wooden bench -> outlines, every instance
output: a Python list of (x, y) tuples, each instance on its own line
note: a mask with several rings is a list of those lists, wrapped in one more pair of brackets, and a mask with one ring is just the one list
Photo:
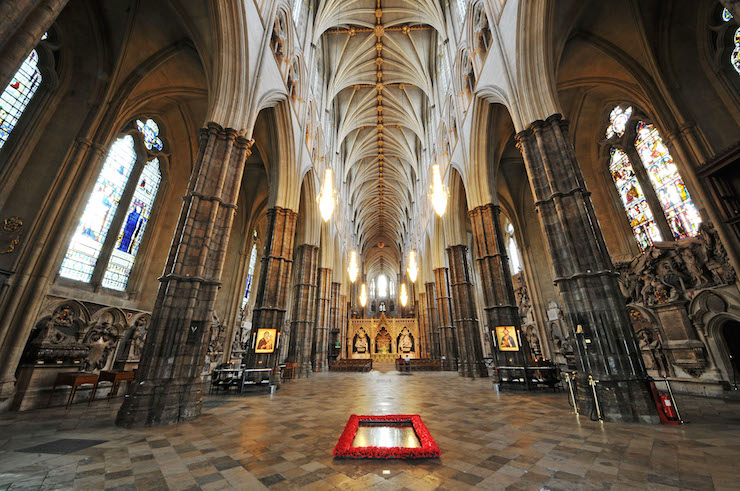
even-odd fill
[(396, 359), (395, 363), (397, 371), (437, 371), (441, 370), (441, 360), (437, 359), (411, 359), (407, 362), (402, 359)]
[(348, 360), (329, 360), (329, 371), (343, 371), (364, 372), (368, 372), (372, 370), (372, 359), (352, 359)]

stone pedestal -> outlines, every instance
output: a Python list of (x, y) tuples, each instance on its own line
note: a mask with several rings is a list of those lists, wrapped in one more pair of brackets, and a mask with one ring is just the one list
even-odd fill
[(447, 248), (450, 267), (450, 284), (452, 296), (453, 314), (453, 324), (456, 330), (458, 345), (458, 371), (460, 375), (472, 378), (489, 376), (483, 360), (483, 355), (478, 325), (473, 287), (471, 280), (471, 274), (467, 246), (463, 245), (457, 245)]
[(199, 417), (201, 409), (201, 374), (208, 345), (214, 306), (236, 207), (236, 203), (245, 163), (252, 143), (241, 137), (232, 129), (225, 129), (214, 123), (210, 123), (201, 132), (199, 150), (165, 267), (136, 377), (118, 414), (117, 424), (126, 427), (174, 423)]
[[(521, 331), (521, 319), (516, 301), (508, 257), (500, 224), (500, 206), (488, 204), (475, 208), (469, 212), (477, 255), (477, 262), (480, 274), (488, 327), (488, 335), (493, 339), (492, 352), (495, 365), (523, 366), (529, 363), (528, 350), (526, 338)], [(498, 326), (514, 328), (509, 332), (515, 332), (519, 341), (519, 351), (500, 351), (496, 345), (495, 330)]]
[(429, 357), (433, 359), (440, 359), (440, 345), (439, 322), (437, 315), (437, 310), (436, 306), (437, 302), (434, 282), (426, 282), (425, 286), (427, 302), (427, 319), (429, 335)]
[(277, 382), (277, 369), (280, 347), (276, 345), (271, 353), (257, 353), (259, 329), (274, 329), (277, 337), (281, 335), (285, 314), (293, 261), (293, 244), (298, 213), (285, 208), (275, 207), (267, 211), (267, 229), (265, 243), (265, 251), (262, 261), (259, 282), (257, 286), (252, 325), (252, 334), (247, 348), (245, 364), (250, 368), (274, 368), (274, 381)]
[(566, 323), (572, 331), (575, 342), (578, 402), (582, 413), (589, 414), (593, 406), (591, 387), (584, 382), (590, 374), (599, 381), (597, 388), (602, 410), (607, 420), (639, 422), (658, 422), (657, 412), (646, 383), (646, 374), (607, 249), (568, 133), (568, 123), (557, 113), (544, 121), (536, 121), (526, 130), (517, 135), (518, 146), (522, 152), (542, 230), (552, 262), (555, 281), (562, 300)]
[(437, 310), (439, 322), (440, 344), (440, 354), (443, 370), (457, 371), (457, 345), (456, 334), (452, 319), (452, 309), (448, 270), (447, 268), (438, 268), (434, 270), (437, 306)]
[(318, 270), (317, 266), (319, 254), (319, 247), (304, 244), (297, 247), (295, 253), (296, 283), (294, 287), (293, 303), (288, 358), (288, 362), (296, 362), (296, 377), (307, 377), (311, 371), (311, 359), (315, 317), (316, 313), (316, 300), (318, 277)]
[(665, 342), (662, 347), (664, 351), (670, 353), (670, 357), (673, 364), (691, 375), (700, 375), (707, 366), (706, 350), (704, 344), (697, 338), (696, 331), (690, 319), (684, 301), (654, 306), (653, 308), (665, 335)]
[(319, 268), (318, 273), (318, 294), (317, 311), (314, 337), (312, 351), (312, 369), (316, 372), (320, 372), (328, 370), (328, 354), (330, 305), (332, 269), (328, 268)]

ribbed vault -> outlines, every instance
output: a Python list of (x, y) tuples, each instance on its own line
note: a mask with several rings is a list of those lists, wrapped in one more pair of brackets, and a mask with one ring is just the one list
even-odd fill
[(342, 181), (348, 186), (347, 195), (359, 249), (365, 261), (365, 270), (383, 271), (391, 277), (398, 269), (411, 221), (412, 203), (419, 190), (415, 189), (419, 167), (421, 149), (426, 146), (424, 128), (427, 109), (431, 105), (433, 70), (439, 31), (443, 29), (444, 19), (439, 3), (431, 0), (328, 0), (320, 3), (316, 16), (314, 37), (322, 47), (323, 71), (327, 80), (327, 109), (334, 114), (335, 146), (338, 150)]

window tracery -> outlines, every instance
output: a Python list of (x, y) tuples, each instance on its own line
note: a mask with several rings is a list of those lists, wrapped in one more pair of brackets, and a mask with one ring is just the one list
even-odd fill
[[(101, 283), (103, 287), (124, 292), (132, 270), (153, 209), (162, 178), (159, 158), (153, 155), (141, 156), (137, 153), (135, 136), (149, 151), (158, 152), (163, 149), (163, 143), (159, 135), (159, 128), (153, 120), (135, 120), (135, 126), (140, 133), (127, 134), (117, 139), (110, 148), (66, 253), (59, 272), (60, 277), (88, 283), (92, 281), (96, 271), (104, 265)], [(108, 235), (111, 227), (121, 227), (114, 241), (108, 241)]]
[[(738, 74), (740, 74), (740, 26), (734, 32), (734, 34), (732, 38), (733, 46), (731, 46), (732, 50), (730, 54), (730, 58), (729, 62)], [(723, 8), (721, 14), (721, 18), (723, 22), (728, 23), (733, 19), (733, 15), (727, 8)]]
[(32, 50), (0, 96), (0, 148), (2, 148), (42, 81), (42, 76), (38, 64), (38, 54), (36, 50)]
[[(661, 226), (666, 233), (670, 232), (676, 240), (697, 235), (701, 219), (675, 163), (656, 127), (648, 122), (633, 118), (633, 107), (616, 106), (610, 113), (606, 133), (607, 140), (613, 143), (609, 151), (609, 171), (638, 244), (644, 250), (656, 241), (666, 240), (661, 232)], [(650, 189), (651, 195), (646, 194), (645, 188)], [(660, 209), (660, 214), (656, 216), (656, 208)], [(659, 225), (659, 219), (665, 225)]]

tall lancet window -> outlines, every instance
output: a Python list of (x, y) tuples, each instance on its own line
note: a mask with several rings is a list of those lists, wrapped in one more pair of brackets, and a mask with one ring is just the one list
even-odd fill
[[(256, 241), (252, 247), (249, 260), (246, 283), (245, 291), (244, 296), (242, 300), (241, 308), (244, 309), (249, 301), (250, 295), (252, 288), (257, 256), (257, 246)], [(256, 240), (256, 231), (255, 229), (254, 234)]]
[(4, 145), (15, 126), (41, 83), (42, 79), (38, 64), (38, 54), (36, 50), (32, 50), (0, 96), (0, 149)]
[(618, 106), (611, 110), (609, 124), (606, 130), (606, 138), (612, 144), (609, 153), (609, 171), (637, 242), (643, 250), (657, 241), (674, 239), (678, 240), (696, 235), (701, 219), (675, 163), (656, 126), (633, 116), (633, 107)]
[(515, 230), (513, 225), (507, 217), (504, 217), (504, 230), (506, 251), (508, 256), (511, 275), (515, 275), (522, 271), (522, 264), (521, 257), (515, 236)]
[[(125, 291), (153, 209), (162, 178), (160, 155), (164, 145), (159, 135), (159, 127), (152, 119), (135, 121), (133, 127), (113, 143), (94, 186), (65, 256), (59, 273), (61, 277), (88, 283), (100, 283), (103, 287), (120, 291)], [(117, 231), (116, 235), (108, 234), (112, 230)]]

